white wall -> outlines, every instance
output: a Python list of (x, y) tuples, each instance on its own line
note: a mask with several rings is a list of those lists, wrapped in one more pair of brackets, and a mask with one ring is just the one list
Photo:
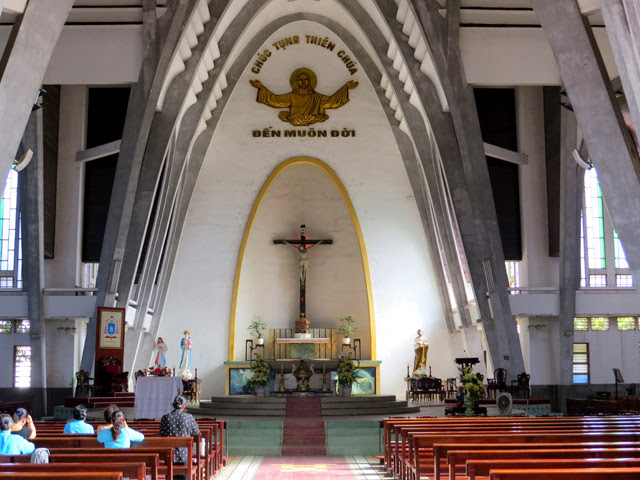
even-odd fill
[(610, 320), (610, 327), (608, 331), (576, 331), (574, 335), (574, 342), (589, 342), (589, 352), (590, 384), (614, 384), (613, 368), (619, 368), (626, 383), (640, 383), (640, 349), (640, 331), (618, 331), (616, 322)]
[(57, 210), (55, 232), (55, 258), (45, 260), (45, 280), (47, 288), (64, 288), (79, 286), (82, 221), (82, 213), (84, 174), (84, 164), (76, 161), (76, 153), (85, 148), (86, 128), (86, 115), (88, 95), (86, 86), (63, 86), (61, 90), (60, 107), (60, 119), (56, 200)]
[[(326, 162), (343, 182), (354, 205), (362, 230), (369, 258), (376, 321), (377, 357), (382, 360), (382, 392), (403, 395), (405, 388), (403, 380), (407, 364), (413, 361), (412, 342), (417, 328), (422, 327), (431, 342), (430, 361), (434, 375), (445, 377), (455, 375), (454, 357), (439, 305), (437, 289), (419, 216), (404, 168), (387, 120), (372, 86), (360, 72), (351, 77), (334, 52), (312, 45), (301, 44), (273, 54), (258, 75), (245, 71), (230, 99), (216, 131), (198, 180), (181, 239), (159, 335), (176, 344), (183, 328), (190, 327), (194, 338), (194, 364), (204, 378), (204, 395), (223, 392), (224, 369), (222, 363), (228, 357), (227, 344), (232, 288), (238, 250), (249, 213), (259, 190), (272, 170), (284, 160), (302, 155), (312, 156)], [(249, 78), (258, 78), (275, 93), (289, 92), (289, 74), (301, 65), (311, 68), (318, 76), (317, 91), (330, 94), (350, 79), (361, 82), (358, 88), (350, 92), (350, 102), (340, 109), (328, 111), (329, 120), (314, 127), (318, 129), (356, 129), (356, 138), (253, 138), (251, 131), (266, 128), (293, 129), (278, 119), (277, 110), (255, 103), (256, 91), (249, 83)], [(309, 32), (331, 38), (344, 47), (337, 35), (318, 25), (304, 21), (285, 26), (266, 41), (260, 51), (284, 36)], [(314, 211), (305, 207), (302, 218), (295, 220), (290, 212), (280, 212), (295, 229)], [(344, 292), (337, 292), (323, 301), (349, 305)], [(290, 294), (275, 299), (283, 311), (292, 310)], [(326, 225), (309, 223), (309, 233), (322, 232)], [(178, 348), (169, 352), (168, 364), (178, 363)], [(274, 282), (263, 287), (284, 293), (282, 284)], [(287, 285), (291, 281), (290, 264), (285, 267)], [(309, 256), (331, 255), (318, 249)], [(254, 302), (245, 312), (260, 311)], [(235, 336), (245, 335), (239, 325)], [(286, 233), (273, 231), (273, 239)], [(280, 246), (280, 256), (287, 254)], [(337, 244), (326, 250), (339, 248)]]

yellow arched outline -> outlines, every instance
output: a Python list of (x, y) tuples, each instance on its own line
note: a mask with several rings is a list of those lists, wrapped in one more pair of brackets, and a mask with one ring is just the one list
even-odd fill
[(234, 281), (229, 324), (229, 361), (235, 361), (235, 331), (238, 293), (241, 270), (246, 247), (252, 226), (261, 203), (266, 193), (274, 181), (286, 168), (296, 165), (311, 165), (321, 169), (331, 179), (338, 190), (348, 210), (359, 244), (365, 281), (367, 299), (369, 315), (371, 360), (376, 360), (376, 349), (375, 318), (373, 307), (373, 299), (368, 258), (365, 243), (355, 209), (343, 184), (331, 167), (322, 161), (311, 157), (302, 156), (292, 158), (281, 163), (274, 169), (262, 187), (254, 203), (245, 228), (238, 254)]

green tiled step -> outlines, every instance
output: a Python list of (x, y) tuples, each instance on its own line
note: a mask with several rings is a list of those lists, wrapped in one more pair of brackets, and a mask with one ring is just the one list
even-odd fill
[(372, 402), (383, 402), (396, 401), (396, 395), (353, 395), (347, 397), (335, 396), (331, 396), (323, 397), (322, 400), (323, 405), (332, 403), (345, 404), (351, 403), (353, 402), (357, 403)]
[(419, 412), (419, 406), (408, 406), (407, 400), (396, 400), (396, 396), (390, 395), (355, 395), (348, 397), (327, 397), (322, 399), (322, 412), (323, 416), (367, 415), (367, 414), (378, 415), (386, 415), (412, 413)]
[(375, 420), (367, 421), (351, 420), (335, 420), (325, 422), (327, 445), (326, 450), (328, 455), (343, 455), (346, 448), (351, 454), (364, 455), (376, 455), (380, 454), (380, 435), (379, 421)]
[(230, 455), (249, 455), (280, 456), (282, 441), (283, 422), (279, 421), (240, 421), (232, 420), (227, 422), (227, 439)]

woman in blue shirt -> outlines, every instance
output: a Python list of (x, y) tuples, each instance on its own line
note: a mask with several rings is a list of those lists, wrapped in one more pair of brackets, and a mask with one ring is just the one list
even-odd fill
[(97, 439), (100, 443), (104, 443), (106, 448), (130, 448), (131, 443), (132, 441), (139, 442), (144, 440), (144, 434), (141, 433), (127, 426), (125, 415), (122, 411), (118, 410), (112, 414), (112, 428), (103, 430), (97, 437)]
[(13, 420), (11, 416), (7, 414), (0, 414), (0, 455), (12, 455), (29, 454), (33, 453), (35, 449), (35, 445), (19, 435), (15, 435), (11, 433), (11, 428), (13, 424)]
[(94, 429), (92, 425), (86, 423), (87, 410), (84, 405), (77, 405), (74, 409), (73, 413), (74, 421), (69, 422), (65, 425), (63, 433), (80, 434), (94, 434)]

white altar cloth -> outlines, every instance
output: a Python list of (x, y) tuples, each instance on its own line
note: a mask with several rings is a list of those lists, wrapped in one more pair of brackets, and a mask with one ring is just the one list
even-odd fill
[(136, 419), (151, 418), (159, 419), (164, 415), (173, 411), (172, 404), (174, 397), (183, 390), (182, 379), (178, 377), (165, 376), (165, 377), (154, 376), (138, 377), (135, 387), (135, 394), (134, 415)]

